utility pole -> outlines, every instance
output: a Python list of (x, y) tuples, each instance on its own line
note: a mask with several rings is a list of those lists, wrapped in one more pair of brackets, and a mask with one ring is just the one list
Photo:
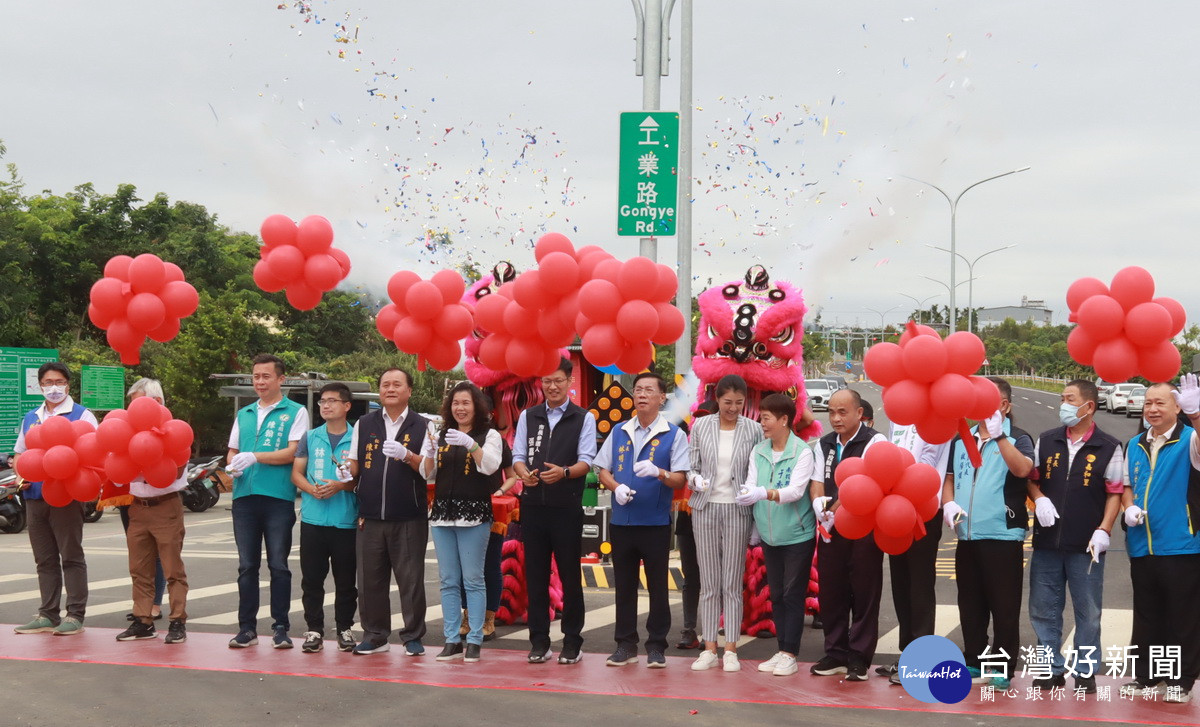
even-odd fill
[(681, 41), (679, 157), (678, 174), (679, 188), (677, 218), (677, 271), (679, 286), (676, 305), (683, 315), (685, 322), (684, 332), (675, 345), (675, 368), (678, 375), (689, 371), (693, 353), (692, 326), (692, 158), (693, 103), (692, 98), (692, 20), (693, 0), (681, 0)]

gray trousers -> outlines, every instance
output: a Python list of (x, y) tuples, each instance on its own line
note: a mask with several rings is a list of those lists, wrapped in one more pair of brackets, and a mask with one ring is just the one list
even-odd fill
[(426, 632), (425, 559), (429, 528), (427, 520), (389, 521), (366, 519), (357, 534), (356, 546), (359, 608), (359, 617), (365, 640), (382, 643), (387, 641), (392, 631), (390, 588), (393, 574), (397, 583), (404, 625), (397, 635), (400, 643), (422, 639)]
[(41, 596), (39, 614), (57, 625), (61, 621), (60, 600), (64, 585), (67, 593), (66, 615), (83, 622), (88, 594), (87, 568), (82, 546), (83, 520), (83, 503), (72, 502), (63, 507), (53, 507), (41, 499), (27, 499), (28, 534), (35, 561)]
[(700, 572), (699, 623), (701, 635), (705, 641), (716, 642), (721, 613), (725, 614), (725, 637), (727, 642), (736, 645), (741, 631), (743, 608), (743, 582), (747, 545), (752, 523), (752, 512), (750, 508), (731, 503), (710, 503), (700, 510), (692, 510), (692, 521)]

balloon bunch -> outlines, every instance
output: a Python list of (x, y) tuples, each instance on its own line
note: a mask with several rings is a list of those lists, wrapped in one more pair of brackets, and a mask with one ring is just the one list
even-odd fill
[(1118, 383), (1139, 375), (1152, 382), (1169, 381), (1179, 374), (1181, 356), (1171, 339), (1182, 331), (1186, 322), (1186, 313), (1182, 305), (1172, 298), (1154, 296), (1154, 282), (1150, 273), (1141, 267), (1131, 266), (1117, 272), (1109, 287), (1096, 278), (1086, 277), (1075, 281), (1068, 290), (1069, 320), (1078, 324), (1068, 336), (1067, 347), (1071, 357), (1080, 364), (1093, 367), (1100, 378), (1112, 383)]
[(917, 463), (910, 452), (889, 442), (879, 442), (869, 447), (863, 457), (842, 460), (835, 472), (839, 506), (835, 512), (835, 529), (845, 537), (852, 539), (862, 538), (873, 531), (876, 544), (885, 553), (895, 555), (905, 552), (915, 540), (925, 535), (924, 523), (932, 518), (939, 508), (942, 479), (935, 467), (925, 463)]
[(943, 340), (932, 328), (909, 321), (897, 344), (886, 342), (874, 345), (867, 351), (863, 361), (864, 371), (871, 380), (883, 387), (883, 405), (889, 420), (900, 425), (915, 425), (922, 439), (931, 443), (947, 442), (960, 433), (973, 463), (978, 467), (981, 461), (965, 419), (984, 420), (1000, 407), (1000, 394), (994, 383), (984, 377), (974, 375), (986, 358), (985, 346), (975, 334), (964, 331), (956, 332)]
[(97, 439), (96, 428), (89, 422), (78, 420), (73, 422), (61, 416), (54, 416), (30, 428), (25, 435), (26, 450), (17, 458), (16, 469), (22, 479), (32, 482), (42, 482), (42, 497), (49, 505), (62, 508), (73, 500), (87, 502), (97, 498), (101, 486), (101, 472), (105, 453)]
[(465, 287), (461, 275), (453, 270), (441, 270), (427, 282), (411, 271), (399, 271), (392, 276), (387, 285), (388, 293), (392, 302), (382, 308), (376, 318), (377, 330), (387, 339), (393, 341), (397, 348), (418, 358), (417, 369), (424, 372), (427, 364), (439, 370), (448, 371), (454, 368), (461, 357), (460, 340), (470, 334), (474, 324), (470, 310), (461, 300)]
[(173, 263), (165, 262), (155, 255), (147, 253), (134, 258), (118, 254), (106, 263), (103, 277), (95, 282), (91, 288), (88, 315), (93, 324), (106, 331), (108, 343), (120, 356), (123, 364), (136, 365), (140, 360), (140, 349), (147, 337), (159, 342), (167, 342), (179, 334), (180, 319), (195, 313), (199, 300), (196, 289), (185, 281), (183, 271)]
[(141, 476), (152, 487), (163, 488), (175, 482), (178, 469), (189, 462), (194, 434), (190, 425), (183, 421), (175, 419), (167, 408), (150, 397), (139, 397), (131, 402), (127, 409), (110, 411), (95, 431), (99, 445), (108, 454), (104, 459), (104, 469), (109, 479), (117, 483), (128, 483)]
[(324, 292), (332, 290), (349, 274), (351, 267), (350, 259), (345, 252), (332, 246), (334, 233), (330, 223), (324, 216), (312, 215), (305, 218), (298, 225), (284, 214), (270, 215), (262, 224), (260, 232), (263, 243), (261, 258), (253, 270), (254, 281), (265, 292), (272, 293), (284, 290), (289, 303), (299, 310), (306, 311), (318, 306)]
[(761, 546), (752, 546), (747, 548), (745, 559), (745, 567), (743, 583), (743, 617), (739, 632), (753, 636), (776, 635), (775, 625), (772, 617), (773, 613), (767, 581), (765, 562)]

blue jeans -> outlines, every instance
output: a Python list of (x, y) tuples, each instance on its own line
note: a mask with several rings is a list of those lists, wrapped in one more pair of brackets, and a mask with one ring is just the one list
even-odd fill
[(466, 590), (470, 630), (466, 637), (467, 643), (482, 644), (486, 589), (484, 571), (485, 556), (491, 529), (491, 522), (473, 526), (431, 526), (431, 531), (438, 562), (444, 636), (447, 644), (461, 641), (459, 633), (462, 623), (460, 588)]
[(1075, 670), (1081, 677), (1096, 674), (1104, 659), (1100, 643), (1101, 617), (1105, 555), (1102, 554), (1098, 563), (1092, 563), (1090, 554), (1083, 552), (1070, 552), (1034, 549), (1029, 566), (1030, 589), (1028, 609), (1032, 625), (1040, 645), (1050, 646), (1053, 656), (1053, 673), (1060, 674), (1065, 673), (1065, 660), (1060, 651), (1062, 638), (1063, 611), (1069, 587), (1074, 612), (1075, 626), (1074, 646), (1077, 651)]
[(290, 628), (289, 615), (291, 588), (291, 574), (287, 562), (292, 544), (292, 530), (296, 520), (295, 502), (261, 495), (248, 495), (234, 499), (232, 507), (233, 528), (238, 555), (239, 626), (241, 630), (256, 630), (260, 598), (259, 575), (263, 546), (265, 545), (270, 576), (270, 605), (273, 627)]

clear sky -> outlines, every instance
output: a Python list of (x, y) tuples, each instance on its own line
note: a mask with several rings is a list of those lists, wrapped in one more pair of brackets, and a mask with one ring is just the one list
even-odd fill
[[(1086, 274), (1106, 279), (1129, 263), (1147, 266), (1165, 293), (1198, 310), (1192, 252), (1200, 222), (1200, 144), (1197, 140), (1200, 6), (1186, 0), (1141, 6), (1112, 2), (738, 2), (695, 3), (694, 271), (697, 285), (739, 277), (755, 261), (802, 286), (827, 323), (878, 323), (873, 307), (895, 322), (914, 307), (907, 295), (945, 304), (948, 276), (949, 256), (925, 246), (949, 244), (949, 206), (939, 194), (901, 176), (922, 178), (954, 194), (977, 180), (1029, 164), (1031, 170), (973, 188), (959, 206), (958, 247), (967, 258), (1014, 243), (976, 266), (976, 305), (1017, 304), (1023, 295), (1046, 301), (1062, 321), (1068, 283)], [(637, 240), (616, 237), (617, 114), (641, 106), (641, 80), (634, 75), (634, 14), (628, 1), (339, 2), (57, 2), (10, 0), (0, 10), (0, 43), (6, 63), (0, 134), (30, 191), (64, 192), (89, 181), (104, 193), (131, 182), (146, 200), (158, 192), (205, 205), (231, 228), (253, 232), (268, 214), (326, 215), (355, 266), (347, 285), (378, 289), (399, 268), (428, 274), (459, 260), (532, 264), (532, 243), (543, 231), (563, 231), (579, 245), (598, 243), (620, 257), (636, 254)], [(679, 9), (672, 20), (670, 76), (662, 83), (663, 109), (678, 109)], [(426, 230), (450, 232), (454, 247), (428, 249)], [(661, 239), (660, 262), (675, 263), (675, 239)]]

